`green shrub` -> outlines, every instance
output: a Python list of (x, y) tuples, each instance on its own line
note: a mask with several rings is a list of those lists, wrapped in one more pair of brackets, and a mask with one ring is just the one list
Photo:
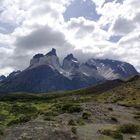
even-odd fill
[(104, 130), (99, 130), (99, 134), (100, 133), (104, 135), (109, 136), (115, 139), (119, 140), (123, 140), (123, 136), (120, 132), (111, 130), (109, 129), (102, 129)]
[(25, 123), (31, 120), (33, 118), (30, 116), (21, 116), (19, 119), (20, 124), (21, 123)]
[(140, 116), (140, 112), (137, 112), (134, 114)]
[(108, 108), (109, 111), (113, 111), (113, 108), (111, 107)]
[(134, 118), (140, 121), (140, 112), (136, 112)]
[(58, 114), (58, 112), (50, 110), (50, 111), (45, 112), (43, 113), (45, 117), (46, 116), (57, 116)]
[(72, 119), (70, 121), (69, 119), (68, 125), (77, 125), (76, 121)]
[(135, 134), (139, 132), (140, 132), (140, 126), (133, 124), (122, 124), (124, 125), (120, 125), (118, 128), (117, 126), (115, 130), (109, 129), (105, 129), (99, 130), (99, 134), (100, 132), (101, 134), (109, 136), (115, 139), (122, 140), (123, 140), (123, 137), (122, 133)]
[(4, 135), (4, 132), (2, 128), (0, 128), (0, 136)]
[(54, 121), (55, 120), (54, 117), (58, 115), (58, 112), (54, 111), (50, 111), (52, 110), (48, 111), (43, 113), (44, 117), (44, 120), (49, 121)]
[(140, 132), (140, 126), (139, 125), (131, 124), (126, 124), (119, 126), (118, 131), (122, 133), (137, 134), (135, 133)]
[(8, 125), (9, 126), (20, 124), (25, 123), (31, 120), (31, 116), (27, 115), (28, 116), (22, 115), (24, 116), (21, 116), (18, 118), (9, 122)]
[(82, 111), (82, 107), (80, 105), (76, 104), (59, 104), (61, 105), (57, 105), (56, 108), (60, 111), (64, 113), (68, 113), (81, 112)]
[(44, 119), (46, 121), (55, 121), (54, 117), (52, 116), (45, 116)]
[(20, 105), (14, 104), (11, 108), (10, 112), (16, 115), (19, 114), (30, 114), (37, 113), (37, 111), (36, 107), (34, 107), (31, 105)]
[(81, 119), (79, 119), (75, 122), (77, 122), (77, 125), (85, 125), (84, 121)]
[(0, 114), (0, 121), (4, 121), (6, 119), (6, 115), (2, 114)]
[(77, 134), (77, 130), (76, 127), (72, 127), (71, 130), (73, 134)]
[(89, 119), (89, 116), (90, 118), (92, 114), (90, 113), (92, 112), (85, 112), (82, 114), (82, 118), (85, 119)]
[(136, 118), (134, 119), (140, 120), (140, 116), (137, 115), (133, 117)]
[(117, 123), (118, 121), (118, 119), (114, 117), (111, 117), (111, 120)]

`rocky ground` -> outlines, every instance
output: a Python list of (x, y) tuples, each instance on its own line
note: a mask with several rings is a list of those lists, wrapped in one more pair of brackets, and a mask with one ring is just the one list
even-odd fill
[[(84, 111), (72, 113), (63, 113), (48, 119), (48, 117), (45, 121), (44, 119), (41, 115), (34, 120), (31, 121), (21, 125), (16, 126), (8, 130), (5, 136), (2, 137), (1, 140), (116, 140), (111, 136), (104, 135), (100, 133), (100, 130), (106, 129), (110, 129), (112, 130), (116, 127), (125, 124), (140, 124), (139, 120), (135, 118), (135, 114), (136, 114), (140, 113), (140, 110), (137, 108), (122, 106), (115, 104), (110, 104), (82, 103), (81, 105)], [(138, 140), (140, 139), (140, 135), (139, 133), (133, 134), (122, 133), (123, 139), (124, 140)], [(83, 113), (87, 114), (89, 114), (84, 117)]]

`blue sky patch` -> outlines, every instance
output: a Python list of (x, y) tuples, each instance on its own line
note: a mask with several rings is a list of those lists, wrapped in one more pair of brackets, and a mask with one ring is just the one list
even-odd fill
[(122, 37), (123, 36), (111, 36), (109, 40), (110, 41), (115, 43), (119, 41)]
[(98, 15), (95, 9), (96, 7), (94, 3), (90, 0), (82, 1), (84, 0), (76, 0), (74, 1), (73, 1), (69, 7), (67, 9), (64, 14), (64, 18), (66, 22), (67, 21), (71, 18), (83, 17), (87, 19), (97, 21), (99, 19), (100, 15)]
[(15, 27), (15, 26), (8, 23), (7, 23), (0, 21), (0, 33), (7, 34), (12, 33), (14, 31)]

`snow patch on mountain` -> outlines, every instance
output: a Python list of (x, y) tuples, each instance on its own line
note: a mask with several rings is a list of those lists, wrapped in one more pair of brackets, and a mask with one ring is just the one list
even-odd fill
[(47, 65), (53, 69), (53, 70), (57, 70), (60, 74), (72, 80), (73, 79), (75, 75), (83, 75), (87, 77), (93, 77), (93, 78), (98, 80), (102, 80), (107, 79), (105, 80), (123, 79), (133, 75), (137, 74), (137, 72), (133, 66), (125, 62), (118, 61), (114, 60), (104, 59), (94, 59), (92, 58), (88, 60), (84, 63), (80, 63), (77, 58), (74, 57), (73, 54), (70, 54), (65, 57), (63, 61), (62, 66), (61, 65), (55, 49), (53, 49), (45, 55), (41, 54), (38, 54), (33, 57), (30, 62), (30, 65), (28, 69), (32, 69), (41, 65)]

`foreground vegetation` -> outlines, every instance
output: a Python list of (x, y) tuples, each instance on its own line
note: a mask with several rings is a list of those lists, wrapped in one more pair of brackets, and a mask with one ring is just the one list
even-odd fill
[[(68, 120), (67, 124), (70, 128), (72, 133), (76, 136), (77, 131), (77, 127), (85, 125), (92, 122), (92, 118), (95, 114), (89, 109), (85, 109), (84, 105), (91, 103), (100, 104), (116, 104), (135, 108), (140, 109), (140, 77), (136, 77), (126, 82), (121, 84), (117, 81), (114, 85), (109, 83), (90, 88), (75, 91), (65, 92), (46, 94), (38, 94), (22, 93), (4, 94), (0, 95), (0, 136), (3, 136), (7, 134), (7, 130), (11, 129), (18, 125), (24, 124), (33, 120), (40, 118), (46, 121), (56, 121), (56, 117), (63, 114), (74, 114), (76, 113), (78, 117), (73, 119), (72, 118)], [(109, 136), (115, 139), (123, 139), (123, 134), (127, 133), (132, 134), (139, 134), (140, 130), (139, 125), (132, 124), (128, 124), (120, 125), (118, 124), (115, 130), (111, 131), (111, 129), (105, 129), (99, 130), (99, 133), (105, 135)], [(140, 118), (140, 112), (136, 111), (133, 115), (134, 119), (139, 122)], [(110, 120), (115, 124), (119, 123), (117, 117), (110, 116)], [(113, 108), (109, 107), (108, 110), (110, 112), (114, 112)]]

